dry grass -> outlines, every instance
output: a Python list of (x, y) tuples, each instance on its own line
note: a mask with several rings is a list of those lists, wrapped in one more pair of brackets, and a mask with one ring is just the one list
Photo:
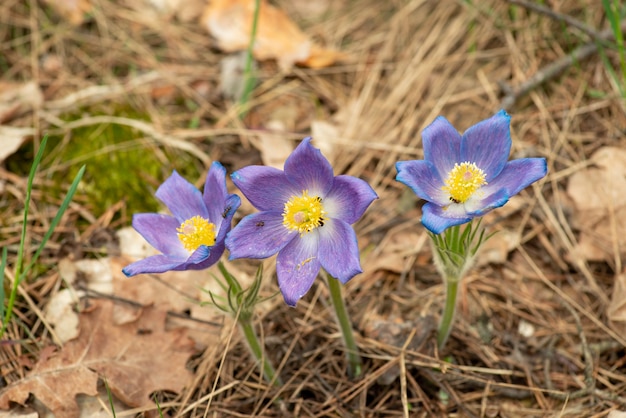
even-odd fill
[[(444, 291), (429, 260), (417, 209), (406, 209), (407, 190), (395, 180), (395, 161), (422, 158), (420, 131), (438, 115), (444, 115), (461, 131), (498, 111), (506, 94), (502, 85), (516, 88), (544, 68), (590, 40), (587, 35), (553, 19), (498, 0), (475, 2), (438, 1), (334, 2), (330, 15), (301, 24), (322, 43), (346, 51), (349, 61), (320, 71), (296, 67), (291, 74), (280, 73), (274, 63), (261, 63), (262, 81), (254, 96), (250, 113), (242, 123), (230, 103), (218, 94), (220, 52), (215, 49), (209, 36), (194, 24), (168, 21), (131, 9), (129, 1), (97, 0), (89, 22), (74, 28), (34, 1), (8, 0), (0, 8), (0, 55), (4, 81), (36, 81), (46, 97), (41, 107), (12, 119), (11, 124), (32, 128), (36, 138), (46, 131), (70, 137), (76, 127), (111, 123), (132, 126), (155, 149), (176, 149), (193, 155), (205, 169), (216, 158), (232, 170), (259, 161), (256, 134), (277, 109), (287, 106), (298, 109), (297, 122), (290, 131), (274, 133), (290, 141), (308, 135), (312, 120), (343, 114), (335, 142), (334, 171), (366, 178), (380, 197), (356, 226), (367, 264), (377, 257), (388, 257), (391, 243), (403, 247), (395, 266), (367, 270), (344, 289), (366, 363), (363, 379), (347, 381), (341, 341), (327, 304), (326, 289), (316, 288), (292, 310), (276, 299), (260, 318), (268, 352), (286, 382), (280, 389), (264, 384), (235, 332), (193, 362), (198, 379), (165, 412), (187, 416), (454, 416), (473, 417), (560, 416), (604, 416), (608, 411), (626, 408), (625, 337), (609, 328), (606, 312), (615, 274), (622, 270), (619, 250), (613, 262), (589, 264), (572, 253), (578, 236), (571, 223), (564, 189), (570, 175), (584, 167), (589, 156), (602, 145), (625, 146), (626, 112), (617, 86), (596, 53), (519, 97), (511, 108), (514, 156), (546, 156), (549, 168), (549, 177), (522, 194), (519, 210), (499, 221), (500, 228), (521, 231), (523, 239), (503, 265), (482, 265), (465, 279), (458, 321), (444, 353), (435, 352), (432, 331), (441, 308)], [(16, 319), (9, 328), (10, 340), (31, 339), (37, 343), (15, 344), (2, 352), (2, 377), (11, 382), (27, 372), (21, 356), (33, 359), (51, 338), (40, 313), (49, 297), (64, 285), (53, 269), (21, 287)], [(116, 251), (112, 231), (131, 222), (123, 202), (96, 218), (79, 196), (42, 261), (51, 266), (68, 251), (85, 258), (104, 248)], [(25, 178), (0, 169), (3, 185), (0, 242), (15, 257)], [(602, 9), (592, 0), (551, 2), (559, 13), (572, 16), (598, 31), (604, 29)], [(30, 237), (35, 243), (44, 230), (55, 202), (45, 198), (46, 178), (39, 176), (35, 190)], [(122, 104), (147, 113), (149, 122), (116, 116), (97, 116)], [(517, 333), (520, 323), (534, 326), (531, 338)], [(297, 16), (297, 5), (283, 1), (284, 8)], [(408, 240), (405, 230), (416, 230), (415, 240)], [(82, 116), (65, 121), (66, 114)], [(90, 226), (76, 229), (77, 221)]]

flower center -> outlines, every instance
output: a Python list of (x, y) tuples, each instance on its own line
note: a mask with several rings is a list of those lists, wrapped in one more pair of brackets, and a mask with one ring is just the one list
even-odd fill
[(312, 197), (308, 195), (308, 190), (304, 190), (301, 196), (292, 196), (289, 201), (285, 203), (283, 214), (283, 225), (290, 230), (297, 231), (301, 234), (309, 232), (316, 228), (324, 225), (324, 217), (325, 213), (322, 203), (322, 198), (315, 196)]
[(215, 225), (207, 220), (199, 216), (194, 216), (181, 224), (181, 225), (177, 230), (179, 239), (185, 249), (191, 253), (195, 251), (200, 245), (205, 245), (209, 247), (214, 245), (215, 241)]
[(450, 196), (450, 200), (455, 203), (464, 203), (482, 186), (488, 184), (485, 180), (486, 176), (484, 172), (474, 163), (466, 162), (461, 163), (456, 163), (449, 173), (442, 190), (447, 191)]

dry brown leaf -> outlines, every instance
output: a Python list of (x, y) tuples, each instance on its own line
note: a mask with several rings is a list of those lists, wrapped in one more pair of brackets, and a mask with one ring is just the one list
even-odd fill
[(290, 0), (290, 6), (297, 11), (298, 14), (304, 18), (311, 20), (323, 19), (328, 13), (332, 12), (332, 8), (338, 4), (335, 0), (317, 0), (313, 1), (307, 0)]
[(277, 135), (278, 132), (287, 132), (293, 129), (298, 112), (295, 108), (284, 107), (277, 109), (271, 116), (271, 120), (265, 125), (269, 132), (259, 132), (258, 136), (259, 140), (259, 148), (264, 165), (282, 170), (285, 162), (292, 152), (293, 148), (292, 142), (286, 139), (281, 135)]
[[(206, 3), (206, 0), (148, 0), (151, 6), (155, 8), (160, 15), (170, 16), (174, 16), (182, 22), (190, 22), (201, 16)], [(135, 1), (131, 1), (131, 5), (136, 5), (138, 9), (145, 11), (145, 4)]]
[(490, 263), (495, 264), (503, 264), (507, 261), (509, 253), (519, 245), (521, 238), (521, 234), (517, 231), (502, 229), (499, 230), (483, 244), (477, 254), (476, 262), (476, 266), (486, 265)]
[[(256, 38), (253, 53), (257, 60), (276, 59), (283, 70), (288, 70), (296, 63), (307, 66), (319, 67), (331, 65), (342, 57), (341, 53), (314, 45), (307, 35), (281, 10), (262, 0), (259, 15)], [(218, 42), (218, 47), (227, 52), (241, 51), (248, 48), (255, 8), (255, 0), (213, 0), (207, 8), (202, 18), (201, 23)]]
[[(116, 296), (146, 305), (158, 306), (162, 309), (178, 313), (189, 312), (192, 318), (213, 323), (229, 323), (230, 317), (212, 305), (202, 305), (198, 302), (211, 302), (209, 291), (218, 297), (225, 297), (226, 293), (218, 284), (215, 277), (221, 277), (216, 265), (206, 270), (171, 271), (156, 275), (139, 275), (129, 278), (122, 273), (122, 268), (133, 261), (155, 254), (155, 250), (132, 228), (123, 228), (116, 234), (119, 240), (121, 256), (110, 258), (109, 263), (113, 278), (113, 292)], [(198, 347), (207, 347), (218, 342), (216, 335), (221, 330), (203, 323), (192, 321), (184, 321), (188, 334), (196, 343)], [(238, 269), (236, 263), (222, 260), (228, 271), (236, 277), (244, 288), (249, 287), (254, 277)], [(114, 321), (119, 324), (134, 320), (137, 313), (135, 309), (118, 305), (114, 312)], [(258, 306), (261, 311), (265, 303)]]
[(17, 150), (26, 141), (27, 137), (34, 135), (35, 131), (32, 127), (27, 127), (5, 126), (4, 124), (42, 106), (43, 102), (43, 95), (37, 83), (33, 81), (25, 83), (17, 83), (0, 81), (0, 139), (2, 146), (0, 149), (0, 163)]
[(339, 137), (339, 128), (332, 121), (322, 120), (313, 120), (311, 123), (311, 134), (315, 141), (315, 145), (321, 150), (323, 154), (333, 166), (335, 156), (336, 154), (335, 139)]
[(360, 111), (358, 101), (351, 101), (342, 105), (337, 112), (332, 115), (329, 119), (323, 120), (313, 120), (311, 123), (311, 132), (316, 141), (317, 146), (321, 149), (324, 155), (333, 163), (337, 153), (337, 143), (342, 136), (346, 134), (346, 130), (357, 117)]
[(7, 122), (27, 111), (41, 107), (44, 99), (41, 90), (36, 82), (32, 81), (24, 83), (6, 82), (2, 81), (0, 84), (0, 124)]
[[(284, 163), (287, 158), (292, 153), (293, 149), (291, 142), (280, 136), (269, 133), (263, 133), (258, 135), (259, 141), (259, 147), (261, 151), (261, 157), (264, 165), (282, 170), (284, 167)], [(276, 126), (275, 124), (269, 126)]]
[(573, 212), (572, 223), (580, 232), (579, 241), (575, 249), (575, 256), (590, 261), (612, 261), (615, 257), (613, 245), (615, 239), (622, 250), (622, 257), (626, 248), (626, 223), (619, 221), (626, 217), (626, 160), (626, 150), (615, 147), (602, 147), (590, 159), (596, 166), (575, 173), (570, 177), (566, 192), (573, 201)]
[[(194, 317), (200, 319), (213, 320), (216, 312), (209, 307), (201, 307), (191, 299), (200, 300), (203, 293), (202, 289), (207, 288), (214, 280), (211, 269), (198, 271), (191, 270), (185, 271), (171, 271), (160, 274), (156, 278), (149, 275), (139, 275), (129, 278), (122, 273), (122, 268), (131, 262), (129, 258), (119, 257), (110, 259), (110, 264), (114, 277), (114, 292), (116, 296), (135, 301), (143, 305), (153, 305), (158, 306), (162, 309), (177, 312), (191, 311)], [(136, 313), (134, 309), (116, 309), (115, 316), (115, 322), (120, 323), (131, 321)]]
[(64, 343), (78, 337), (79, 333), (79, 315), (74, 309), (77, 303), (79, 295), (68, 288), (61, 290), (50, 297), (50, 299), (44, 311), (44, 316), (46, 320), (53, 328), (60, 342)]
[(7, 409), (10, 401), (24, 404), (31, 393), (42, 402), (58, 417), (76, 418), (80, 413), (75, 399), (77, 394), (97, 395), (97, 383), (99, 375), (106, 378), (112, 394), (128, 405), (135, 407), (152, 405), (149, 397), (151, 393), (158, 390), (181, 391), (192, 375), (184, 366), (192, 353), (191, 342), (183, 329), (165, 331), (165, 312), (156, 308), (145, 308), (136, 322), (119, 326), (112, 323), (113, 301), (99, 301), (80, 315), (80, 337), (66, 344), (54, 355), (40, 360), (26, 377), (6, 387), (0, 397), (0, 408)]
[(592, 155), (591, 160), (596, 167), (578, 171), (571, 176), (567, 188), (567, 192), (574, 202), (577, 210), (606, 209), (610, 206), (617, 207), (626, 205), (626, 196), (624, 192), (626, 184), (626, 150), (616, 147), (602, 147)]
[(9, 126), (0, 126), (0, 136), (2, 147), (0, 147), (0, 164), (8, 157), (17, 151), (22, 144), (26, 141), (27, 137), (34, 134), (35, 130), (31, 128), (17, 128)]
[(367, 257), (364, 261), (364, 271), (372, 272), (380, 270), (386, 270), (398, 273), (402, 273), (411, 267), (408, 263), (417, 254), (423, 252), (427, 252), (429, 248), (427, 240), (427, 235), (416, 229), (405, 228), (385, 238), (385, 242), (380, 245), (380, 252), (375, 254), (375, 256)]
[(109, 264), (109, 259), (105, 257), (100, 259), (83, 259), (75, 261), (68, 258), (61, 259), (59, 262), (59, 273), (67, 284), (74, 284), (79, 279), (86, 288), (102, 293), (110, 294), (114, 288), (112, 282), (113, 276)]
[[(105, 257), (101, 259), (86, 259), (75, 261), (68, 258), (61, 259), (58, 264), (59, 273), (63, 280), (70, 285), (74, 285), (80, 276), (81, 285), (87, 288), (103, 294), (109, 294), (113, 292), (112, 274), (109, 259)], [(53, 327), (60, 342), (64, 343), (75, 338), (79, 335), (79, 316), (75, 308), (79, 298), (85, 295), (84, 291), (71, 288), (66, 288), (52, 295), (44, 311), (45, 318)]]
[(33, 409), (27, 408), (17, 407), (10, 411), (4, 412), (0, 411), (0, 418), (40, 418), (40, 416), (37, 412), (32, 410)]
[[(194, 318), (212, 320), (216, 317), (216, 310), (209, 307), (202, 307), (195, 303), (190, 299), (201, 300), (207, 295), (202, 289), (208, 288), (216, 281), (212, 275), (214, 269), (181, 271), (172, 271), (159, 274), (156, 278), (149, 275), (138, 275), (129, 279), (122, 272), (122, 268), (132, 262), (155, 254), (156, 250), (151, 247), (139, 233), (130, 227), (121, 229), (117, 234), (120, 245), (120, 256), (111, 258), (108, 262), (113, 279), (113, 293), (119, 297), (137, 302), (143, 305), (153, 305), (158, 306), (162, 309), (177, 312), (191, 311)], [(129, 320), (137, 313), (133, 310), (125, 313), (128, 309), (118, 308), (115, 313), (116, 322), (123, 323)], [(245, 277), (236, 276), (242, 281)]]
[(85, 20), (85, 15), (93, 9), (90, 0), (46, 0), (46, 3), (50, 5), (59, 15), (74, 25), (81, 25)]
[[(406, 321), (393, 315), (386, 317), (381, 316), (377, 314), (370, 314), (367, 317), (364, 327), (364, 333), (367, 337), (377, 341), (380, 345), (388, 345), (396, 348), (400, 348), (406, 345), (406, 348), (413, 351), (418, 351), (419, 347), (423, 344), (436, 328), (436, 324), (435, 319), (431, 316), (420, 316), (410, 321)], [(399, 365), (395, 365), (378, 377), (377, 382), (382, 385), (389, 385), (397, 379), (401, 372)], [(413, 339), (408, 341), (409, 336)]]
[(307, 58), (300, 61), (295, 62), (300, 65), (311, 68), (322, 68), (330, 66), (337, 62), (345, 59), (346, 57), (344, 53), (334, 50), (321, 47), (314, 44), (311, 47), (310, 52)]

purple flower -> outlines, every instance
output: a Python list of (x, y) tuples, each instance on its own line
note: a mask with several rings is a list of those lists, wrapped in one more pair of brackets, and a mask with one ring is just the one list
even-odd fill
[(151, 245), (162, 253), (140, 260), (125, 267), (123, 271), (128, 277), (144, 273), (160, 273), (172, 270), (198, 270), (207, 268), (217, 262), (225, 250), (224, 240), (231, 227), (232, 217), (240, 205), (240, 197), (227, 192), (225, 179), (226, 169), (219, 163), (214, 161), (208, 173), (203, 194), (175, 171), (157, 190), (156, 197), (166, 205), (172, 214), (142, 213), (133, 216), (133, 226)]
[(287, 159), (283, 171), (266, 166), (248, 166), (232, 174), (233, 182), (260, 212), (246, 216), (227, 236), (226, 244), (230, 252), (230, 258), (265, 258), (278, 253), (276, 267), (279, 286), (287, 304), (293, 307), (310, 288), (321, 267), (344, 284), (361, 271), (356, 234), (350, 225), (358, 220), (377, 195), (365, 181), (347, 175), (334, 176), (331, 165), (321, 152), (310, 144), (311, 138), (305, 138)]
[(402, 161), (396, 163), (398, 174), (396, 179), (408, 186), (421, 198), (428, 201), (423, 207), (422, 223), (431, 233), (438, 234), (452, 226), (463, 224), (495, 208), (503, 206), (511, 197), (547, 174), (547, 167), (545, 158), (524, 158), (507, 162), (511, 148), (510, 125), (510, 116), (503, 109), (489, 119), (482, 121), (471, 127), (461, 136), (445, 118), (440, 116), (422, 132), (424, 160)]

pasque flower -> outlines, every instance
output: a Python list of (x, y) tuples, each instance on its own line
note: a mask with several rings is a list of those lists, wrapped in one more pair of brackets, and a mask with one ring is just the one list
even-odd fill
[(283, 170), (264, 166), (248, 166), (232, 174), (232, 181), (260, 212), (246, 216), (227, 236), (226, 244), (230, 252), (230, 258), (265, 258), (278, 253), (276, 270), (280, 289), (287, 304), (293, 306), (308, 291), (322, 266), (331, 276), (345, 283), (361, 271), (356, 234), (350, 225), (357, 221), (377, 195), (365, 181), (347, 175), (334, 176), (331, 165), (321, 152), (310, 144), (311, 138), (305, 138), (287, 159)]
[(542, 158), (525, 158), (508, 161), (511, 147), (510, 124), (510, 116), (502, 110), (490, 118), (480, 122), (470, 128), (461, 136), (445, 118), (440, 116), (423, 131), (422, 136), (424, 160), (401, 161), (396, 164), (398, 173), (396, 179), (408, 186), (421, 198), (428, 201), (423, 207), (422, 224), (433, 233), (438, 234), (452, 226), (463, 224), (496, 208), (502, 206), (513, 196), (529, 185), (545, 176), (547, 172), (546, 160)]
[(219, 163), (214, 161), (208, 173), (203, 193), (183, 178), (175, 171), (157, 190), (156, 197), (168, 207), (172, 215), (153, 213), (143, 213), (134, 215), (132, 225), (151, 245), (162, 253), (140, 260), (125, 267), (123, 271), (128, 277), (144, 273), (160, 273), (172, 270), (197, 270), (207, 268), (217, 262), (224, 252), (226, 235), (231, 229), (232, 217), (240, 205), (240, 197), (227, 192), (225, 180), (226, 169)]

